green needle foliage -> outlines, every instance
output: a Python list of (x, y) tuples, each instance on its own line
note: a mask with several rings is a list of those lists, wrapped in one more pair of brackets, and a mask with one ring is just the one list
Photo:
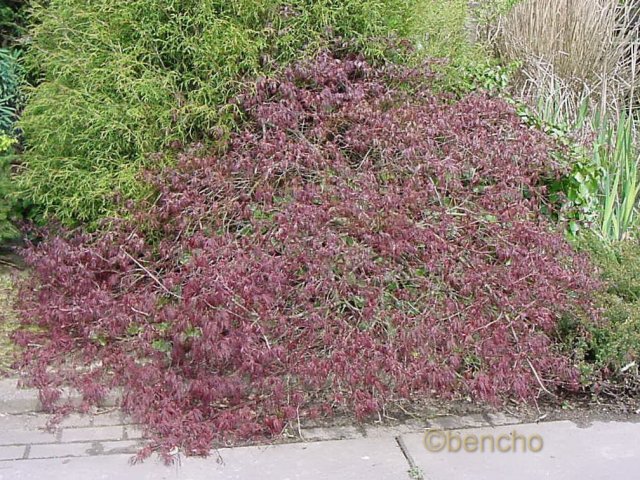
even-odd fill
[(320, 49), (333, 39), (342, 38), (371, 58), (383, 58), (388, 50), (385, 39), (391, 35), (400, 38), (416, 37), (421, 28), (425, 2), (420, 0), (137, 0), (122, 2), (105, 0), (53, 0), (33, 2), (31, 14), (30, 42), (26, 58), (27, 68), (38, 81), (29, 92), (29, 101), (21, 121), (27, 147), (25, 158), (27, 168), (18, 185), (26, 199), (38, 206), (40, 215), (54, 216), (66, 224), (91, 221), (116, 213), (113, 201), (114, 191), (125, 198), (137, 199), (147, 192), (139, 174), (142, 166), (159, 161), (152, 155), (169, 145), (223, 136), (237, 122), (235, 112), (224, 104), (241, 90), (242, 83)]

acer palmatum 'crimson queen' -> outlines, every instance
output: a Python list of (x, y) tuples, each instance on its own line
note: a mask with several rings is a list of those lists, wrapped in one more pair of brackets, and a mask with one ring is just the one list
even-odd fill
[(259, 80), (255, 92), (235, 101), (246, 114), (246, 129), (233, 135), (221, 155), (195, 148), (182, 154), (175, 169), (151, 176), (160, 194), (156, 202), (139, 209), (134, 220), (117, 223), (107, 232), (53, 238), (27, 251), (34, 276), (22, 289), (19, 307), (24, 323), (40, 326), (39, 333), (22, 333), (24, 371), (51, 405), (61, 384), (72, 384), (84, 392), (88, 403), (97, 401), (112, 387), (123, 387), (125, 410), (145, 426), (163, 452), (179, 446), (189, 453), (206, 453), (214, 440), (279, 435), (291, 421), (347, 410), (362, 418), (399, 399), (472, 397), (483, 402), (535, 399), (543, 389), (576, 386), (577, 372), (554, 343), (555, 327), (562, 312), (585, 306), (591, 287), (588, 264), (574, 254), (557, 228), (541, 212), (545, 197), (543, 180), (560, 174), (549, 153), (552, 145), (542, 134), (523, 126), (509, 104), (476, 93), (456, 102), (430, 92), (428, 72), (373, 67), (356, 58), (335, 58), (328, 54), (288, 70), (281, 78)]

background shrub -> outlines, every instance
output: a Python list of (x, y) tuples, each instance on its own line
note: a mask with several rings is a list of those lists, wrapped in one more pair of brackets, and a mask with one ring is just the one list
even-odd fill
[(6, 134), (0, 133), (0, 244), (7, 240), (17, 237), (18, 231), (12, 222), (17, 217), (17, 204), (13, 196), (13, 187), (11, 178), (12, 154), (16, 140)]
[(0, 242), (15, 235), (16, 231), (9, 222), (10, 213), (13, 209), (14, 203), (10, 195), (11, 180), (10, 180), (12, 156), (16, 142), (13, 127), (17, 116), (20, 103), (20, 71), (17, 61), (17, 52), (6, 49), (0, 49)]
[(637, 210), (640, 193), (637, 96), (640, 78), (638, 74), (638, 49), (640, 37), (637, 2), (620, 2), (616, 0), (581, 0), (577, 1), (523, 0), (517, 2), (495, 1), (485, 2), (491, 6), (487, 26), (481, 37), (496, 53), (502, 62), (516, 62), (521, 66), (512, 78), (511, 92), (523, 105), (528, 104), (535, 119), (545, 130), (570, 145), (572, 152), (570, 161), (572, 170), (564, 190), (574, 207), (569, 218), (571, 234), (577, 234), (581, 230), (594, 230), (606, 243), (637, 236), (638, 219)]
[(0, 246), (5, 241), (18, 236), (18, 231), (11, 222), (19, 216), (19, 210), (15, 195), (14, 183), (11, 178), (13, 173), (15, 156), (15, 149), (18, 143), (16, 139), (18, 133), (15, 129), (15, 123), (21, 110), (23, 102), (23, 96), (21, 90), (23, 83), (23, 72), (19, 61), (20, 51), (16, 48), (21, 29), (19, 25), (21, 1), (8, 1), (0, 5)]
[(511, 0), (493, 0), (479, 4), (465, 0), (426, 0), (425, 12), (423, 16), (424, 34), (417, 42), (418, 50), (427, 57), (441, 59), (440, 64), (432, 67), (442, 75), (434, 88), (453, 93), (460, 96), (479, 89), (490, 90), (500, 90), (505, 88), (510, 67), (499, 64), (493, 56), (487, 42), (478, 42), (478, 31), (490, 24), (490, 21), (507, 7), (503, 3)]
[[(586, 380), (591, 381), (599, 379), (618, 379), (635, 376), (636, 388), (640, 388), (640, 377), (637, 372), (640, 362), (640, 242), (636, 239), (603, 244), (596, 235), (583, 235), (578, 242), (578, 246), (589, 253), (595, 265), (599, 268), (603, 282), (603, 287), (598, 297), (599, 306), (603, 309), (603, 314), (600, 322), (592, 323), (587, 319), (586, 335), (580, 334), (573, 336), (572, 340), (582, 353), (582, 362), (584, 371), (592, 375)], [(629, 363), (636, 367), (621, 372)]]
[(148, 162), (148, 155), (171, 144), (222, 135), (235, 122), (237, 109), (226, 101), (238, 92), (242, 82), (316, 50), (338, 36), (371, 58), (384, 55), (387, 36), (412, 37), (420, 30), (424, 3), (419, 0), (327, 0), (315, 1), (287, 0), (134, 0), (125, 2), (73, 0), (34, 1), (31, 17), (30, 40), (26, 61), (36, 81), (21, 123), (27, 144), (27, 170), (20, 180), (21, 190), (47, 215), (52, 214), (66, 223), (91, 220), (114, 212), (112, 198), (115, 190), (126, 198), (142, 197), (145, 191), (139, 177), (140, 166)]
[(22, 101), (21, 89), (22, 79), (21, 68), (18, 61), (19, 55), (18, 50), (0, 49), (0, 131), (9, 134), (13, 132), (13, 127), (18, 115)]
[(24, 4), (26, 0), (3, 0), (2, 4), (0, 4), (0, 48), (6, 48), (12, 45), (21, 34), (23, 17), (21, 8)]
[(534, 104), (540, 103), (558, 114), (553, 120), (573, 123), (586, 102), (591, 108), (604, 106), (609, 115), (627, 109), (629, 102), (629, 96), (637, 94), (640, 78), (637, 74), (638, 56), (638, 12), (633, 3), (613, 0), (523, 0), (518, 2), (497, 20), (493, 43), (496, 53), (504, 62), (519, 61), (522, 65), (517, 87), (521, 89), (520, 96), (527, 98)]

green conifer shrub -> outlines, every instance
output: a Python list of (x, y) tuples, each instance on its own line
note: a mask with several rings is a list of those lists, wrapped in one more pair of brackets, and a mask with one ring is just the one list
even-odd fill
[(238, 93), (245, 82), (314, 52), (338, 37), (370, 58), (384, 58), (389, 37), (408, 38), (416, 36), (425, 23), (420, 20), (428, 2), (421, 0), (133, 0), (121, 3), (108, 0), (51, 0), (34, 2), (30, 13), (29, 46), (25, 62), (35, 81), (20, 124), (26, 140), (25, 171), (18, 184), (23, 195), (46, 216), (55, 216), (65, 224), (92, 221), (115, 213), (114, 195), (135, 199), (149, 193), (139, 175), (140, 168), (158, 160), (152, 154), (172, 145), (224, 136), (237, 122), (237, 113), (226, 101)]

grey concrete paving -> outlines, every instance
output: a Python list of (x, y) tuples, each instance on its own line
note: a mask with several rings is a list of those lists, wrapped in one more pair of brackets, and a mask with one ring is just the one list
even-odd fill
[[(300, 479), (329, 480), (343, 479), (350, 480), (369, 479), (373, 480), (408, 479), (408, 464), (393, 436), (384, 440), (363, 438), (358, 439), (279, 445), (264, 447), (247, 447), (219, 450), (206, 459), (196, 458), (182, 458), (173, 466), (167, 467), (156, 459), (150, 459), (141, 464), (133, 465), (129, 463), (131, 455), (107, 453), (93, 455), (89, 448), (90, 444), (58, 444), (36, 445), (31, 449), (46, 449), (46, 454), (53, 456), (45, 459), (35, 458), (10, 461), (0, 461), (0, 480), (27, 479), (107, 479), (178, 479), (261, 480), (265, 479), (294, 480)], [(75, 456), (64, 457), (64, 453)]]
[[(15, 378), (2, 378), (0, 381), (0, 412), (5, 413), (18, 414), (37, 411), (41, 410), (41, 403), (36, 389), (16, 389), (17, 381)], [(61, 393), (61, 400), (66, 403), (79, 404), (81, 400), (81, 395), (77, 390), (63, 389)], [(122, 394), (117, 389), (108, 394), (102, 402), (101, 406), (106, 407), (112, 407), (118, 404)]]
[(610, 480), (640, 480), (640, 423), (595, 422), (587, 428), (580, 428), (572, 422), (562, 421), (547, 423), (466, 429), (445, 432), (436, 430), (405, 435), (403, 439), (410, 456), (421, 471), (425, 480), (485, 480), (515, 479)]
[(304, 443), (218, 450), (207, 459), (178, 457), (176, 465), (169, 467), (152, 458), (139, 465), (131, 465), (130, 460), (143, 444), (140, 433), (116, 408), (104, 409), (92, 416), (70, 415), (52, 432), (43, 430), (48, 420), (47, 415), (30, 411), (38, 408), (32, 391), (11, 392), (16, 382), (0, 384), (0, 480), (26, 479), (81, 480), (101, 479), (260, 480), (264, 479), (287, 480), (366, 480), (537, 479), (640, 480), (640, 423), (595, 423), (588, 428), (581, 428), (568, 421), (520, 425), (517, 418), (501, 414), (443, 416), (391, 427), (351, 426), (301, 429)]
[(152, 458), (139, 465), (131, 465), (130, 460), (143, 444), (138, 430), (116, 411), (90, 416), (70, 415), (52, 432), (44, 431), (48, 416), (36, 413), (14, 414), (0, 414), (0, 480), (27, 479), (205, 479), (213, 478), (222, 480), (249, 479), (352, 479), (369, 478), (373, 480), (408, 479), (409, 464), (396, 440), (397, 434), (419, 430), (419, 426), (399, 427), (369, 438), (363, 436), (361, 429), (347, 427), (335, 429), (316, 428), (305, 430), (305, 438), (313, 442), (259, 447), (248, 447), (219, 450), (206, 459), (178, 457), (178, 465), (169, 467)]
[[(417, 424), (390, 428), (348, 429), (337, 429), (333, 435), (346, 438), (342, 440), (325, 440), (332, 435), (332, 429), (309, 430), (308, 434), (321, 441), (261, 447), (245, 447), (219, 450), (206, 459), (178, 457), (178, 463), (169, 467), (152, 458), (139, 465), (131, 465), (129, 461), (140, 446), (140, 440), (128, 438), (128, 431), (136, 432), (116, 412), (92, 417), (71, 416), (52, 434), (38, 429), (46, 423), (43, 415), (0, 415), (0, 480), (19, 479), (142, 479), (297, 480), (422, 479), (426, 480), (473, 479), (601, 479), (634, 480), (640, 478), (640, 424), (615, 422), (608, 423), (596, 422), (585, 429), (567, 421), (536, 424), (472, 427), (481, 421), (476, 417), (447, 417), (431, 422), (432, 428), (425, 433)], [(462, 424), (468, 428), (454, 428)]]
[(36, 391), (32, 389), (16, 389), (16, 380), (11, 378), (0, 379), (0, 412), (5, 413), (22, 413), (30, 411), (37, 411), (40, 407), (40, 402)]

